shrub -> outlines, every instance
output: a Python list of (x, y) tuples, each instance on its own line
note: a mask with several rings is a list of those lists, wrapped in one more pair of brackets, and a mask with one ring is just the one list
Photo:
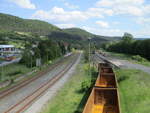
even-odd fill
[(82, 110), (77, 110), (73, 113), (82, 113)]
[(85, 50), (84, 53), (84, 61), (85, 63), (89, 62), (89, 55), (88, 50)]
[(119, 83), (129, 78), (128, 76), (122, 75), (123, 76), (119, 76), (117, 80), (118, 82)]
[(81, 84), (81, 88), (82, 92), (87, 91), (90, 87), (90, 81), (83, 81)]
[(133, 58), (131, 59), (136, 60), (141, 62), (145, 62), (147, 60), (139, 55), (136, 55), (131, 57)]
[(22, 72), (21, 70), (19, 70), (15, 71), (7, 74), (10, 76), (13, 76), (19, 74), (23, 73)]

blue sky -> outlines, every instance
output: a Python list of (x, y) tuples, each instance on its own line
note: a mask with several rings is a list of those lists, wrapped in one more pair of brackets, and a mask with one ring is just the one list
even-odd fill
[(134, 37), (139, 38), (150, 38), (150, 0), (0, 0), (0, 12), (3, 13), (11, 14), (17, 16), (28, 19), (36, 19), (43, 20), (62, 28), (78, 27), (86, 30), (95, 34), (101, 35), (114, 36), (122, 36), (124, 32), (128, 32), (132, 34), (133, 34)]

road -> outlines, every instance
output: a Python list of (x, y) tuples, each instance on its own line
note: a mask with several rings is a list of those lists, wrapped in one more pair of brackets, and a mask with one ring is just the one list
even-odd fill
[(126, 60), (116, 59), (118, 58), (106, 57), (105, 55), (105, 57), (99, 54), (96, 55), (100, 55), (99, 56), (106, 59), (113, 63), (119, 67), (123, 68), (127, 68), (132, 69), (130, 68), (135, 69), (142, 70), (143, 71), (150, 74), (150, 67), (149, 67), (139, 64), (132, 63)]
[(56, 67), (51, 71), (39, 78), (28, 84), (20, 89), (16, 91), (1, 99), (0, 100), (0, 113), (2, 113), (6, 111), (6, 110), (14, 105), (20, 101), (24, 98), (31, 94), (32, 93), (36, 90), (43, 84), (47, 82), (53, 77), (63, 70), (64, 70), (64, 69), (67, 65), (71, 63), (71, 61), (75, 58), (72, 56), (71, 55), (70, 59), (64, 62), (60, 65), (59, 65)]

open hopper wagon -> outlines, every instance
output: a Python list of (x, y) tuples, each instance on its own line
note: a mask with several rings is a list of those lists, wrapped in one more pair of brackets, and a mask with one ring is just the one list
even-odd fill
[(114, 73), (112, 68), (109, 65), (105, 64), (99, 64), (99, 69), (98, 67), (99, 73), (99, 74), (94, 87), (89, 97), (85, 107), (83, 113), (120, 113), (119, 100), (118, 96), (119, 97), (117, 88), (117, 84), (116, 77)]

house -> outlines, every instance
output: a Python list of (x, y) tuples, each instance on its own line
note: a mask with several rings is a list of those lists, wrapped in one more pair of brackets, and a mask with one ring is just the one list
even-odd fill
[(14, 53), (16, 50), (14, 45), (0, 45), (0, 53)]
[(11, 60), (15, 59), (17, 54), (16, 54), (18, 51), (15, 47), (14, 45), (0, 45), (0, 56), (1, 60), (11, 61)]

